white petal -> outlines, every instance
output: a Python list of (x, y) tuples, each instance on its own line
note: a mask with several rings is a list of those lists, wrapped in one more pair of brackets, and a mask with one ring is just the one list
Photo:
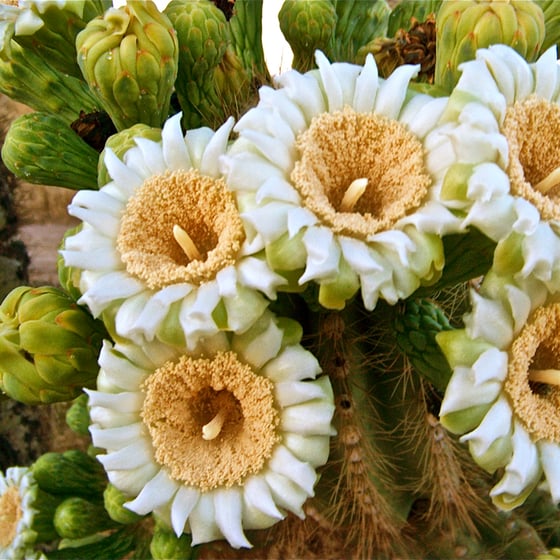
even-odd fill
[(559, 86), (559, 78), (560, 70), (557, 63), (557, 47), (554, 45), (541, 55), (537, 61), (532, 66), (535, 81), (534, 92), (538, 97), (548, 100), (552, 100), (556, 97)]
[(252, 257), (248, 257), (243, 259), (238, 263), (237, 268), (238, 278), (240, 283), (248, 287), (261, 291), (270, 299), (275, 299), (277, 288), (287, 283), (286, 279), (272, 271), (266, 263), (260, 259)]
[(181, 123), (182, 113), (180, 112), (167, 120), (164, 124), (162, 131), (162, 151), (167, 167), (171, 170), (187, 170), (192, 168), (192, 164), (185, 142), (181, 127)]
[(242, 547), (247, 548), (252, 548), (251, 544), (247, 539), (243, 531), (242, 524), (242, 491), (238, 486), (225, 489), (220, 489), (213, 492), (216, 524), (219, 528), (226, 539), (232, 547), (237, 549)]
[[(476, 429), (460, 438), (460, 442), (468, 442), (470, 451), (477, 463), (490, 473), (506, 464), (512, 451), (510, 441), (512, 433), (512, 411), (506, 397), (501, 395), (487, 413)], [(500, 448), (496, 448), (498, 444)]]
[(314, 227), (307, 229), (302, 239), (307, 251), (307, 263), (305, 271), (298, 282), (302, 285), (309, 280), (314, 280), (330, 278), (336, 275), (338, 271), (341, 252), (339, 247), (331, 230), (325, 227)]
[(83, 294), (78, 303), (85, 303), (95, 317), (99, 316), (104, 309), (111, 303), (116, 300), (128, 298), (140, 292), (145, 289), (144, 285), (141, 281), (129, 276), (126, 272), (116, 271), (100, 276), (94, 284)]
[(258, 371), (268, 362), (277, 356), (282, 344), (283, 331), (279, 329), (275, 322), (270, 320), (265, 329), (255, 335), (250, 331), (251, 340), (248, 339), (248, 335), (241, 337), (234, 338), (232, 342), (232, 348), (249, 364)]
[(94, 445), (97, 447), (113, 450), (119, 448), (124, 447), (145, 436), (145, 426), (143, 422), (139, 421), (135, 423), (112, 428), (102, 428), (98, 425), (90, 425), (89, 429)]
[(513, 334), (513, 320), (502, 304), (498, 301), (485, 298), (473, 291), (471, 293), (472, 311), (465, 316), (464, 320), (467, 331), (472, 339), (481, 338), (489, 342), (498, 348), (507, 348), (512, 340)]
[(229, 136), (234, 125), (234, 117), (229, 117), (224, 124), (222, 124), (212, 137), (206, 146), (200, 160), (199, 168), (202, 173), (214, 177), (218, 177), (220, 173), (219, 164), (219, 157), (226, 152)]
[(331, 424), (334, 411), (334, 405), (326, 402), (318, 401), (316, 402), (310, 402), (300, 405), (296, 405), (284, 408), (281, 414), (281, 428), (283, 431), (292, 432), (302, 435), (327, 435), (332, 436), (336, 433)]
[(302, 506), (308, 497), (304, 490), (286, 477), (272, 471), (267, 471), (264, 476), (266, 481), (270, 488), (276, 504), (292, 512), (301, 519), (305, 518)]
[(142, 407), (144, 399), (144, 394), (140, 391), (130, 392), (110, 393), (88, 390), (87, 393), (89, 397), (89, 406), (98, 406), (127, 413), (140, 411)]
[(258, 205), (262, 205), (267, 202), (276, 201), (286, 202), (295, 205), (301, 205), (301, 199), (299, 194), (295, 188), (286, 180), (276, 176), (274, 176), (267, 179), (258, 190), (254, 200)]
[(177, 537), (180, 537), (184, 530), (187, 519), (198, 502), (201, 493), (195, 488), (187, 486), (181, 486), (174, 497), (171, 509), (171, 523), (174, 531)]
[(278, 139), (270, 136), (268, 134), (258, 131), (246, 129), (240, 131), (240, 135), (252, 142), (257, 150), (267, 159), (286, 173), (290, 173), (293, 167), (293, 162), (290, 148)]
[(292, 129), (296, 134), (302, 131), (306, 128), (306, 123), (304, 115), (296, 104), (292, 103), (282, 91), (266, 86), (262, 86), (259, 91), (259, 97), (264, 107), (272, 109), (277, 117), (288, 123)]
[(315, 56), (316, 64), (317, 64), (323, 85), (327, 100), (328, 112), (335, 112), (343, 109), (344, 103), (343, 88), (332, 66), (324, 54), (320, 51), (316, 51)]
[(374, 107), (379, 85), (379, 79), (377, 66), (373, 55), (367, 54), (363, 68), (356, 80), (354, 97), (352, 105), (355, 111), (360, 113), (372, 112)]
[(270, 488), (261, 475), (248, 477), (243, 485), (244, 493), (244, 499), (249, 506), (261, 512), (267, 516), (276, 519), (283, 519), (284, 515), (278, 509), (272, 496)]
[(155, 475), (159, 471), (159, 467), (151, 461), (141, 466), (124, 470), (112, 470), (107, 472), (108, 480), (115, 486), (124, 493), (130, 496), (136, 496), (142, 489)]
[(391, 119), (398, 120), (407, 92), (408, 85), (411, 79), (417, 75), (420, 69), (420, 65), (404, 65), (396, 68), (396, 70), (384, 81), (380, 85), (375, 103), (375, 112)]
[(147, 514), (151, 512), (155, 509), (171, 501), (178, 489), (178, 483), (170, 479), (166, 472), (162, 469), (146, 484), (137, 497), (133, 500), (124, 504), (129, 509), (141, 515)]
[(274, 176), (286, 178), (286, 173), (273, 163), (263, 159), (260, 155), (247, 151), (231, 156), (222, 156), (220, 159), (220, 167), (226, 178), (227, 185), (234, 191), (254, 191), (260, 188), (265, 181)]
[(541, 463), (552, 499), (554, 503), (560, 502), (560, 447), (558, 443), (544, 440), (540, 440), (537, 444)]
[(315, 467), (319, 467), (327, 463), (330, 451), (330, 440), (329, 436), (320, 435), (316, 436), (306, 436), (299, 434), (289, 432), (284, 434), (283, 439), (284, 445), (299, 459), (310, 464)]
[(189, 523), (192, 536), (192, 546), (221, 539), (222, 534), (215, 521), (214, 501), (211, 491), (206, 493), (201, 493), (199, 501), (189, 516)]
[(282, 381), (275, 384), (275, 394), (276, 400), (281, 407), (291, 406), (291, 405), (303, 403), (316, 398), (325, 398), (325, 394), (323, 390), (322, 386), (312, 381)]
[(351, 268), (359, 274), (365, 274), (383, 269), (383, 264), (375, 260), (378, 254), (370, 248), (367, 244), (360, 240), (344, 236), (339, 236), (338, 239), (342, 252), (344, 258)]
[(281, 474), (290, 479), (306, 492), (308, 496), (314, 496), (314, 486), (318, 477), (314, 469), (309, 463), (303, 462), (298, 459), (283, 445), (278, 445), (274, 450), (268, 464), (269, 468), (276, 473)]
[(539, 481), (542, 473), (536, 446), (524, 428), (519, 422), (515, 421), (512, 440), (513, 448), (513, 455), (510, 461), (506, 466), (504, 475), (498, 484), (491, 489), (490, 494), (495, 505), (504, 510), (510, 510), (524, 502), (526, 497)]
[(427, 95), (415, 95), (404, 107), (399, 118), (400, 123), (407, 125), (408, 128), (417, 138), (422, 139), (435, 127), (446, 107), (448, 99), (444, 97), (434, 99)]
[(155, 142), (146, 138), (138, 137), (134, 139), (142, 155), (143, 160), (151, 175), (162, 175), (167, 169), (160, 142)]
[(275, 383), (299, 381), (306, 379), (313, 379), (320, 373), (321, 369), (316, 357), (301, 346), (291, 345), (283, 349), (281, 353), (269, 361), (263, 368), (263, 374)]
[(151, 444), (146, 438), (142, 438), (126, 446), (110, 452), (106, 454), (97, 455), (97, 459), (102, 463), (106, 471), (115, 470), (122, 470), (126, 471), (140, 467), (145, 464), (153, 462), (153, 449)]
[(201, 159), (206, 148), (215, 133), (210, 127), (198, 127), (200, 128), (190, 129), (186, 132), (185, 138), (185, 142), (193, 167), (202, 171), (200, 168)]
[(121, 190), (126, 194), (126, 198), (130, 197), (134, 191), (142, 185), (144, 181), (144, 177), (135, 173), (124, 164), (114, 153), (110, 148), (106, 148), (104, 155), (104, 162), (108, 172), (111, 177), (118, 185), (120, 190)]
[(326, 101), (319, 85), (316, 75), (307, 73), (303, 75), (295, 71), (289, 71), (279, 75), (276, 79), (277, 83), (284, 88), (285, 95), (300, 107), (307, 120), (307, 125), (314, 116), (327, 111)]

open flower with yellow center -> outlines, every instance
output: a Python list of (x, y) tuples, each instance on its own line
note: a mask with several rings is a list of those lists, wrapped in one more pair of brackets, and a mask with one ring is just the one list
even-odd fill
[(462, 174), (454, 182), (470, 189), (474, 198), (490, 190), (497, 177), (503, 184), (504, 174), (497, 164), (506, 145), (493, 113), (480, 103), (472, 103), (452, 119), (440, 122), (449, 100), (411, 92), (407, 86), (420, 67), (400, 66), (387, 80), (379, 79), (374, 59), (370, 56), (363, 67), (344, 63), (331, 63), (319, 52), (316, 56), (319, 68), (303, 75), (293, 70), (277, 77), (279, 89), (262, 87), (259, 104), (242, 117), (234, 129), (240, 135), (222, 161), (228, 185), (236, 192), (254, 252), (263, 251), (271, 267), (289, 280), (292, 288), (312, 280), (320, 285), (319, 301), (328, 308), (341, 308), (360, 288), (366, 309), (373, 309), (380, 296), (391, 304), (411, 294), (420, 285), (436, 282), (444, 265), (441, 235), (464, 230), (463, 218), (459, 218), (438, 199), (443, 179), (451, 168), (461, 165)]
[(492, 272), (485, 279), (479, 291), (472, 291), (472, 310), (464, 319), (465, 329), (438, 333), (437, 339), (453, 370), (440, 410), (441, 423), (452, 432), (462, 434), (461, 441), (466, 442), (475, 461), (490, 473), (499, 472), (501, 477), (489, 494), (500, 509), (509, 510), (523, 503), (531, 491), (544, 479), (555, 502), (560, 502), (560, 303), (546, 301), (547, 292), (538, 280), (530, 279), (521, 287), (510, 277), (501, 277)]
[[(560, 241), (557, 234), (560, 221), (560, 69), (557, 62), (556, 47), (549, 49), (536, 62), (529, 64), (509, 46), (496, 45), (477, 51), (476, 59), (461, 65), (462, 75), (451, 97), (448, 111), (450, 115), (476, 100), (483, 102), (494, 114), (499, 122), (500, 132), (507, 141), (507, 152), (500, 162), (508, 181), (501, 183), (505, 190), (508, 184), (512, 199), (482, 199), (474, 205), (457, 189), (448, 189), (442, 196), (455, 201), (457, 207), (470, 210), (470, 222), (484, 230), (488, 223), (500, 226), (500, 231), (508, 233), (501, 241), (509, 247), (501, 252), (518, 255), (517, 270), (519, 278), (535, 274), (554, 291), (558, 290), (558, 264), (560, 260)], [(502, 220), (495, 220), (498, 215), (502, 216)]]
[(327, 376), (315, 377), (321, 372), (317, 360), (299, 344), (302, 328), (292, 319), (276, 319), (268, 310), (248, 331), (240, 335), (220, 333), (201, 342), (192, 353), (181, 354), (179, 350), (154, 341), (143, 348), (129, 344), (106, 344), (100, 355), (100, 372), (97, 391), (88, 391), (92, 425), (90, 429), (94, 444), (107, 450), (106, 454), (98, 455), (112, 484), (132, 498), (125, 506), (139, 514), (154, 512), (168, 521), (178, 536), (185, 532), (191, 533), (195, 544), (226, 538), (233, 547), (251, 547), (243, 530), (268, 528), (290, 512), (303, 517), (302, 505), (313, 492), (318, 477), (315, 468), (327, 462), (334, 409), (332, 390)]
[(182, 134), (179, 113), (164, 124), (161, 142), (135, 137), (135, 145), (124, 153), (122, 161), (110, 149), (106, 150), (104, 162), (112, 180), (98, 191), (79, 191), (69, 207), (69, 213), (83, 220), (83, 226), (78, 233), (67, 238), (62, 253), (66, 265), (80, 270), (81, 303), (86, 304), (96, 317), (104, 312), (104, 319), (115, 326), (117, 334), (130, 337), (160, 338), (172, 344), (195, 346), (198, 336), (212, 335), (221, 328), (241, 332), (262, 314), (268, 302), (262, 293), (275, 298), (275, 288), (285, 280), (271, 272), (264, 261), (245, 255), (245, 231), (232, 193), (228, 191), (218, 169), (218, 158), (225, 152), (233, 122), (232, 118), (215, 132), (205, 127)]
[(27, 557), (32, 552), (37, 533), (31, 528), (35, 512), (32, 506), (35, 499), (37, 487), (30, 469), (26, 467), (9, 467), (4, 474), (0, 472), (0, 558), (14, 560), (19, 560)]

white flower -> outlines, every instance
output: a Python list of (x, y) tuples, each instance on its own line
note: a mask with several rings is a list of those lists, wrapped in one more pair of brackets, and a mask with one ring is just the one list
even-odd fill
[(314, 469), (327, 462), (334, 409), (332, 390), (327, 376), (316, 378), (321, 370), (315, 358), (299, 344), (302, 328), (290, 319), (276, 319), (267, 312), (243, 335), (219, 334), (202, 342), (191, 355), (154, 342), (142, 349), (129, 344), (106, 344), (101, 353), (98, 391), (88, 391), (92, 425), (90, 429), (94, 444), (107, 450), (106, 454), (97, 456), (107, 471), (110, 482), (132, 498), (125, 506), (139, 514), (154, 512), (168, 521), (178, 536), (185, 532), (192, 533), (194, 545), (225, 537), (233, 547), (251, 547), (243, 530), (267, 528), (285, 516), (287, 511), (303, 517), (302, 504), (312, 495), (318, 477)]
[(32, 506), (35, 499), (37, 488), (31, 470), (26, 467), (9, 467), (4, 474), (0, 472), (0, 558), (15, 560), (26, 558), (28, 553), (31, 553), (37, 534), (32, 528), (32, 523), (35, 515), (35, 511)]
[(526, 282), (522, 288), (510, 277), (498, 276), (493, 269), (481, 285), (479, 293), (472, 293), (473, 311), (465, 317), (465, 329), (442, 332), (436, 337), (453, 370), (440, 410), (441, 422), (450, 431), (462, 435), (461, 441), (468, 443), (471, 455), (480, 466), (492, 473), (502, 469), (501, 478), (490, 492), (493, 502), (504, 511), (521, 505), (533, 489), (544, 479), (554, 501), (560, 502), (560, 349), (560, 304), (545, 301), (549, 293), (538, 280)]
[(410, 295), (420, 285), (436, 282), (444, 265), (441, 236), (464, 230), (468, 223), (455, 215), (456, 208), (441, 197), (442, 184), (447, 180), (447, 189), (468, 189), (470, 199), (484, 203), (507, 190), (507, 179), (497, 163), (507, 152), (505, 140), (498, 132), (496, 117), (481, 103), (473, 103), (451, 117), (446, 112), (447, 99), (414, 94), (408, 88), (410, 79), (417, 74), (418, 66), (400, 66), (387, 80), (379, 79), (373, 57), (368, 57), (363, 67), (342, 63), (330, 64), (320, 52), (316, 56), (319, 69), (303, 74), (291, 71), (277, 77), (279, 89), (260, 88), (260, 102), (240, 119), (234, 130), (240, 135), (222, 161), (228, 185), (236, 192), (254, 252), (263, 251), (271, 267), (289, 280), (292, 290), (312, 280), (320, 285), (319, 301), (328, 308), (340, 308), (360, 289), (366, 309), (373, 309), (379, 297), (391, 303)]
[(233, 122), (232, 118), (215, 133), (206, 127), (182, 134), (179, 114), (165, 122), (159, 142), (137, 137), (134, 146), (125, 152), (122, 161), (108, 148), (104, 162), (112, 180), (98, 191), (79, 191), (69, 207), (69, 213), (84, 221), (81, 231), (66, 239), (63, 255), (66, 265), (81, 269), (80, 288), (83, 294), (80, 303), (87, 304), (93, 314), (115, 322), (116, 334), (137, 339), (159, 337), (173, 344), (194, 346), (199, 336), (211, 335), (223, 328), (241, 332), (260, 316), (269, 302), (260, 292), (274, 298), (276, 286), (285, 281), (269, 270), (264, 261), (251, 256), (243, 257), (245, 233), (234, 199), (218, 172), (218, 159), (225, 151)]
[[(519, 280), (535, 273), (553, 292), (558, 290), (558, 265), (560, 253), (560, 240), (557, 233), (560, 225), (560, 164), (558, 157), (560, 130), (560, 67), (557, 62), (556, 47), (549, 48), (535, 63), (528, 63), (510, 47), (505, 45), (496, 45), (477, 51), (476, 59), (461, 65), (462, 76), (451, 96), (447, 113), (451, 118), (474, 100), (485, 104), (499, 122), (499, 132), (507, 141), (507, 153), (501, 153), (498, 163), (503, 171), (495, 173), (494, 190), (503, 193), (508, 187), (511, 197), (496, 195), (488, 201), (481, 198), (472, 205), (462, 193), (444, 188), (444, 195), (465, 202), (463, 209), (469, 212), (466, 222), (483, 230), (498, 227), (498, 235), (491, 236), (510, 247), (515, 244), (520, 251), (516, 273)], [(488, 220), (492, 215), (501, 219)], [(492, 185), (492, 181), (486, 181), (486, 185)]]

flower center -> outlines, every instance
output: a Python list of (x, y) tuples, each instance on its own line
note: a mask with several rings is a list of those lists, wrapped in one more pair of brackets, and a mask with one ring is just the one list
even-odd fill
[(528, 200), (536, 206), (545, 220), (560, 219), (560, 155), (558, 139), (560, 135), (560, 106), (537, 97), (532, 96), (507, 108), (507, 110), (502, 130), (508, 141), (509, 149), (509, 159), (508, 174), (510, 178), (512, 193)]
[(12, 543), (16, 536), (18, 523), (22, 516), (21, 502), (18, 489), (11, 485), (0, 497), (0, 547), (5, 549)]
[(512, 345), (507, 378), (505, 384), (505, 389), (511, 399), (515, 413), (524, 423), (535, 439), (546, 439), (560, 443), (560, 304), (553, 304), (536, 309), (532, 319), (524, 327)]
[(424, 151), (421, 143), (403, 124), (372, 113), (358, 113), (348, 107), (342, 111), (320, 114), (313, 119), (308, 129), (298, 137), (297, 144), (301, 156), (295, 165), (291, 178), (303, 198), (306, 206), (336, 233), (365, 239), (378, 231), (389, 229), (400, 219), (417, 209), (427, 195), (431, 179), (424, 165)]
[(232, 194), (228, 191), (223, 180), (202, 175), (196, 169), (150, 177), (130, 199), (123, 215), (117, 241), (117, 248), (128, 273), (145, 281), (150, 289), (156, 289), (175, 283), (187, 282), (197, 284), (214, 279), (218, 271), (234, 263), (244, 238), (243, 225)]
[(144, 387), (146, 394), (141, 416), (151, 435), (156, 461), (167, 468), (172, 478), (205, 491), (240, 484), (248, 476), (261, 471), (279, 438), (277, 431), (279, 416), (274, 403), (274, 385), (269, 379), (254, 373), (250, 366), (241, 363), (233, 352), (221, 352), (211, 359), (182, 356), (177, 363), (167, 362), (148, 378)]

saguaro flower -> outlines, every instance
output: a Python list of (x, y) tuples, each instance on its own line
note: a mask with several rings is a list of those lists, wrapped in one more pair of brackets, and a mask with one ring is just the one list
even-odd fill
[(482, 229), (498, 227), (502, 236), (503, 254), (509, 253), (509, 269), (513, 260), (520, 278), (535, 273), (552, 290), (556, 291), (554, 278), (558, 276), (558, 258), (560, 247), (556, 224), (560, 218), (560, 163), (558, 159), (558, 139), (560, 135), (560, 68), (557, 63), (555, 47), (550, 48), (535, 62), (530, 64), (511, 48), (504, 45), (496, 45), (477, 51), (476, 59), (461, 65), (462, 75), (450, 99), (448, 115), (452, 116), (474, 100), (480, 101), (492, 110), (499, 124), (499, 131), (507, 141), (507, 153), (499, 163), (507, 179), (494, 182), (493, 191), (509, 189), (512, 196), (508, 198), (493, 197), (491, 189), (473, 204), (460, 189), (449, 188), (444, 184), (442, 197), (461, 211), (469, 211), (468, 222)]
[(490, 492), (493, 502), (502, 509), (509, 510), (523, 503), (531, 491), (544, 479), (555, 502), (560, 502), (560, 370), (559, 366), (560, 318), (560, 304), (542, 302), (545, 295), (539, 282), (528, 283), (521, 289), (512, 279), (489, 273), (479, 291), (472, 293), (472, 312), (465, 317), (465, 329), (441, 332), (436, 337), (453, 370), (440, 410), (442, 424), (452, 432), (462, 434), (461, 441), (468, 443), (471, 454), (477, 463), (491, 473), (501, 469), (501, 478)]
[(95, 316), (105, 312), (105, 318), (116, 325), (116, 333), (126, 336), (159, 337), (172, 344), (196, 344), (196, 336), (214, 333), (220, 329), (244, 330), (261, 315), (267, 304), (266, 298), (254, 289), (260, 290), (270, 297), (275, 297), (275, 287), (284, 280), (271, 272), (263, 261), (252, 257), (243, 258), (245, 233), (233, 196), (227, 189), (218, 169), (218, 159), (225, 151), (233, 121), (228, 121), (215, 133), (206, 127), (182, 134), (179, 114), (167, 121), (163, 129), (161, 143), (139, 137), (135, 139), (136, 145), (125, 152), (121, 161), (110, 149), (106, 150), (104, 163), (112, 180), (98, 191), (81, 191), (73, 200), (68, 212), (84, 221), (81, 232), (67, 238), (62, 252), (66, 265), (82, 269), (80, 287), (83, 294), (80, 302), (87, 304)]
[(106, 468), (110, 482), (132, 499), (125, 506), (139, 514), (154, 512), (168, 521), (178, 536), (185, 532), (192, 533), (194, 545), (225, 537), (233, 547), (251, 547), (243, 529), (261, 529), (273, 525), (289, 511), (303, 518), (302, 504), (313, 494), (317, 476), (315, 468), (325, 463), (329, 453), (329, 441), (332, 434), (333, 396), (328, 376), (316, 377), (320, 371), (317, 360), (299, 344), (302, 329), (291, 319), (277, 319), (266, 311), (262, 318), (243, 335), (219, 334), (202, 342), (191, 355), (154, 342), (142, 349), (128, 344), (106, 345), (101, 353), (98, 391), (88, 391), (93, 425), (90, 429), (95, 445), (107, 449), (107, 454), (97, 456)]
[(32, 553), (32, 546), (38, 534), (31, 528), (35, 512), (32, 506), (37, 489), (30, 469), (23, 467), (9, 467), (5, 473), (0, 473), (0, 557), (21, 560), (28, 557), (28, 553)]
[[(437, 281), (444, 263), (441, 236), (462, 229), (461, 221), (438, 200), (445, 173), (456, 164), (471, 166), (459, 180), (464, 189), (482, 166), (503, 174), (496, 163), (506, 142), (497, 132), (497, 122), (488, 109), (480, 120), (483, 107), (473, 103), (454, 118), (440, 124), (448, 99), (413, 94), (408, 88), (409, 81), (420, 69), (416, 66), (400, 66), (387, 80), (379, 79), (374, 59), (369, 55), (363, 67), (342, 63), (330, 64), (319, 51), (316, 56), (319, 68), (303, 75), (293, 70), (278, 77), (278, 88), (261, 87), (259, 104), (240, 119), (234, 130), (240, 135), (223, 161), (228, 184), (236, 192), (254, 251), (263, 250), (270, 265), (292, 282), (292, 287), (314, 281), (320, 285), (319, 301), (328, 308), (341, 308), (360, 288), (365, 306), (372, 310), (379, 296), (391, 303), (409, 295), (420, 285)], [(493, 179), (492, 173), (478, 174), (476, 181)], [(475, 142), (486, 149), (474, 149)]]

